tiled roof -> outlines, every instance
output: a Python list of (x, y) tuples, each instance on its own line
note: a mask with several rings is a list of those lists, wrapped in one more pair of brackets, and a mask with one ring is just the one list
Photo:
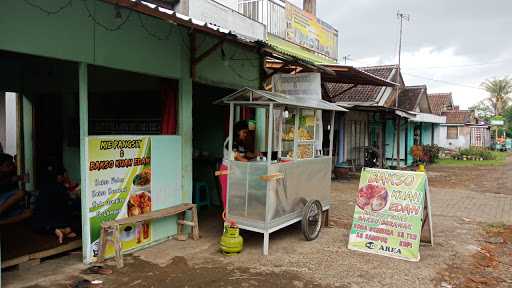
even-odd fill
[(464, 110), (461, 110), (457, 111), (447, 111), (442, 113), (443, 116), (446, 116), (446, 123), (449, 124), (463, 124), (471, 122), (472, 115), (471, 111)]
[[(332, 102), (358, 102), (356, 103), (374, 102), (378, 100), (377, 98), (383, 87), (379, 86), (361, 85), (355, 87), (351, 89), (352, 85), (340, 83), (326, 83), (327, 92), (326, 99)], [(397, 65), (386, 65), (384, 66), (362, 67), (358, 68), (358, 69), (383, 79), (390, 80), (390, 77)], [(348, 92), (341, 93), (346, 90)]]
[(423, 93), (426, 93), (426, 89), (427, 89), (426, 85), (422, 85), (418, 86), (407, 86), (402, 90), (401, 91), (398, 98), (398, 107), (401, 109), (408, 111), (413, 111), (415, 110), (419, 100)]
[(434, 93), (432, 94), (428, 94), (428, 96), (432, 111), (432, 113), (439, 115), (441, 115), (443, 111), (449, 110), (451, 109), (453, 105), (452, 94), (450, 93)]

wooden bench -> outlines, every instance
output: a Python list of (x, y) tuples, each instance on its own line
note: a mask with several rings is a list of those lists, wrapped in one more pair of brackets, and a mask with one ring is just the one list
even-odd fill
[[(115, 250), (115, 256), (117, 267), (123, 267), (122, 249), (120, 235), (120, 226), (125, 225), (142, 223), (167, 217), (178, 215), (177, 226), (177, 231), (176, 240), (186, 240), (186, 235), (184, 235), (184, 226), (186, 225), (191, 227), (192, 231), (191, 236), (193, 240), (199, 240), (199, 229), (198, 224), (197, 209), (195, 204), (187, 203), (182, 204), (167, 208), (136, 216), (128, 217), (112, 221), (105, 222), (101, 224), (100, 242), (97, 262), (103, 262), (104, 260), (107, 242), (111, 242)], [(191, 211), (192, 217), (191, 221), (185, 221), (185, 215), (186, 211)], [(111, 235), (110, 240), (107, 235)]]

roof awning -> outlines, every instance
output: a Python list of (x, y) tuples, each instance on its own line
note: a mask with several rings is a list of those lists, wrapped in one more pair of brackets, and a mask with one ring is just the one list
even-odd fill
[(420, 122), (433, 123), (442, 124), (446, 123), (446, 116), (441, 116), (427, 113), (409, 112), (415, 115), (415, 117), (410, 119), (413, 122)]
[(405, 111), (401, 110), (395, 110), (395, 114), (399, 116), (404, 118), (411, 119), (415, 118), (415, 115), (410, 112)]
[(326, 82), (337, 83), (352, 84), (363, 85), (380, 86), (393, 87), (398, 86), (398, 84), (376, 76), (351, 66), (341, 65), (322, 65), (325, 67), (335, 72), (335, 75), (323, 75), (322, 80)]
[[(351, 66), (339, 65), (331, 65), (323, 64), (320, 72), (322, 75), (322, 82), (339, 83), (357, 85), (383, 86), (392, 87), (399, 85), (397, 84), (381, 78)], [(283, 73), (291, 73), (312, 72), (312, 70), (306, 68), (304, 69), (290, 65), (285, 65), (279, 61), (267, 60), (265, 64), (265, 68)], [(330, 73), (324, 73), (326, 69)]]
[(260, 41), (255, 41), (228, 29), (223, 28), (216, 25), (192, 18), (169, 9), (161, 7), (156, 4), (162, 2), (151, 0), (146, 1), (124, 0), (102, 0), (102, 1), (147, 15), (161, 19), (180, 26), (189, 28), (193, 31), (201, 32), (222, 38), (224, 40), (236, 43), (249, 49), (253, 49), (256, 52), (266, 57), (300, 66), (313, 71), (320, 72), (327, 75), (335, 75), (329, 68), (313, 63), (312, 59), (306, 59), (295, 55), (291, 55), (275, 49), (267, 43)]
[(261, 90), (256, 90), (248, 88), (244, 88), (213, 103), (223, 103), (227, 104), (231, 103), (258, 106), (267, 106), (271, 104), (286, 106), (290, 106), (323, 110), (338, 111), (349, 111), (337, 105), (324, 100), (305, 97), (295, 96)]

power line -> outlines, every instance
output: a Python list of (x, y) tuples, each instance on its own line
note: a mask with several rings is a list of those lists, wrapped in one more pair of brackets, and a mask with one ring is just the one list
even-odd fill
[(445, 69), (456, 68), (460, 68), (477, 67), (486, 66), (504, 63), (511, 62), (512, 58), (510, 59), (502, 60), (498, 61), (482, 63), (478, 63), (462, 65), (458, 65), (440, 66), (418, 67), (416, 68), (408, 68), (408, 70), (430, 69)]
[(414, 74), (403, 72), (402, 71), (403, 74), (411, 76), (417, 78), (419, 78), (432, 81), (448, 84), (450, 85), (463, 87), (467, 88), (476, 89), (484, 91), (486, 90), (482, 88), (465, 84), (457, 83), (449, 81), (441, 80), (428, 77)]

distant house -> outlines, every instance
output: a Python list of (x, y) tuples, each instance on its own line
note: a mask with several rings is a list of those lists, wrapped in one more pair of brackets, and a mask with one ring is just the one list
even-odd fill
[[(341, 115), (337, 121), (339, 129), (338, 136), (337, 162), (344, 162), (346, 161), (351, 162), (357, 167), (361, 167), (365, 166), (364, 159), (365, 150), (370, 147), (378, 151), (380, 165), (383, 166), (384, 162), (385, 147), (391, 145), (391, 143), (385, 143), (385, 124), (387, 120), (396, 118), (395, 109), (388, 104), (390, 96), (395, 95), (396, 87), (390, 87), (363, 85), (353, 85), (341, 83), (325, 83), (324, 98), (329, 101), (333, 102), (350, 110), (349, 112)], [(383, 66), (363, 67), (357, 68), (372, 75), (388, 81), (404, 85), (402, 79), (397, 79), (398, 70), (396, 65), (387, 65)]]
[(433, 143), (438, 145), (444, 148), (451, 149), (467, 148), (471, 146), (482, 147), (490, 147), (490, 126), (486, 123), (482, 122), (476, 117), (472, 111), (465, 110), (461, 110), (453, 104), (452, 93), (437, 93), (428, 95), (429, 100), (433, 113), (446, 117), (446, 124), (434, 125)]
[[(442, 115), (444, 112), (453, 110), (454, 108), (452, 93), (436, 93), (428, 94), (429, 103), (431, 104), (432, 113), (438, 115)], [(441, 133), (441, 125), (435, 124), (433, 130), (433, 144), (437, 145), (442, 146), (441, 144), (442, 140), (446, 139), (445, 133)]]
[(434, 126), (445, 122), (445, 118), (441, 115), (436, 115), (432, 113), (431, 105), (429, 101), (426, 85), (419, 85), (417, 86), (407, 86), (402, 89), (398, 98), (398, 108), (413, 115), (415, 117), (406, 117), (405, 125), (401, 125), (405, 131), (401, 132), (403, 139), (401, 142), (405, 148), (400, 156), (406, 164), (406, 166), (412, 165), (415, 162), (412, 154), (412, 147), (415, 145), (429, 145), (433, 143), (434, 137)]
[(450, 149), (455, 149), (468, 148), (472, 146), (483, 147), (490, 147), (490, 126), (487, 124), (479, 121), (472, 111), (464, 110), (460, 110), (457, 106), (452, 110), (443, 112), (443, 115), (446, 116), (446, 124), (440, 125), (439, 140), (439, 146)]
[[(360, 85), (351, 85), (339, 83), (326, 83), (324, 91), (324, 98), (350, 110), (339, 118), (339, 142), (337, 162), (350, 161), (359, 167), (365, 166), (364, 159), (365, 151), (372, 149), (379, 152), (379, 166), (396, 166), (398, 157), (400, 166), (407, 166), (413, 163), (411, 149), (414, 144), (431, 144), (433, 137), (433, 123), (444, 123), (444, 116), (431, 114), (426, 85), (416, 86), (406, 86), (401, 75), (399, 74), (397, 65), (386, 65), (382, 66), (364, 67), (358, 69), (375, 76), (399, 84), (394, 87), (387, 87)], [(398, 107), (395, 106), (398, 92)]]

